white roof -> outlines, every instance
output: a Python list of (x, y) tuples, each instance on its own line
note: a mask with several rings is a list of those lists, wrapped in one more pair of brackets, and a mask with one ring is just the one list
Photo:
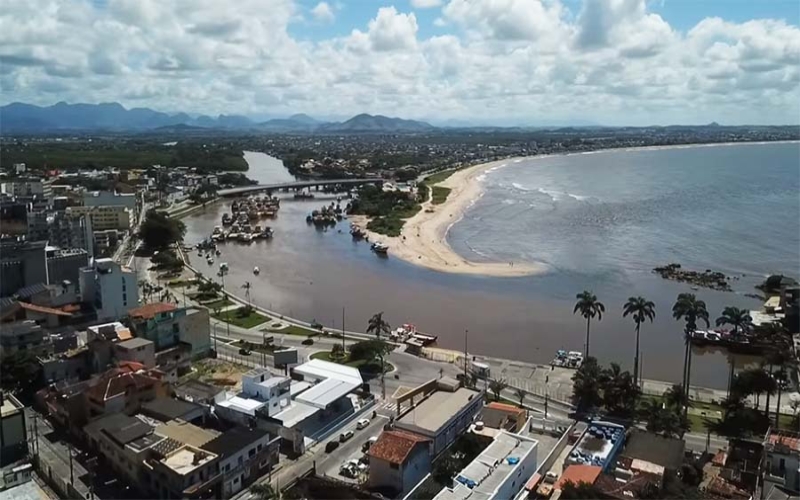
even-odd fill
[(291, 428), (304, 420), (310, 416), (318, 412), (319, 408), (314, 407), (295, 400), (291, 405), (284, 410), (274, 415), (273, 418), (281, 421), (284, 427)]
[(313, 385), (308, 382), (300, 381), (296, 381), (292, 380), (290, 387), (290, 395), (293, 397), (311, 387)]
[(217, 405), (254, 416), (257, 409), (265, 405), (267, 403), (252, 399), (248, 399), (237, 396), (232, 397), (232, 398), (216, 403)]
[(360, 383), (356, 383), (330, 378), (317, 384), (306, 391), (298, 395), (294, 400), (305, 403), (311, 406), (323, 409), (338, 399), (344, 396), (359, 387)]
[(293, 371), (302, 375), (311, 377), (327, 379), (335, 379), (359, 385), (363, 383), (362, 378), (358, 369), (344, 365), (317, 359), (313, 359), (294, 368)]

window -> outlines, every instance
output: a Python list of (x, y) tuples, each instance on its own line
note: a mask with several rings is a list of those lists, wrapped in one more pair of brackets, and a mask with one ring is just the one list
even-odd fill
[(391, 463), (390, 466), (391, 469), (395, 469), (395, 470), (399, 469), (399, 464), (393, 463)]
[(255, 455), (256, 451), (255, 449), (250, 449), (248, 453), (248, 457), (253, 457)]
[(262, 451), (260, 450), (264, 447), (263, 446), (262, 444), (258, 444), (257, 447), (257, 451)]
[(231, 464), (229, 463), (227, 464), (226, 464), (225, 468), (225, 472), (229, 472), (231, 467)]
[(180, 333), (179, 326), (179, 324), (175, 323), (173, 324), (172, 325), (172, 329), (173, 333)]

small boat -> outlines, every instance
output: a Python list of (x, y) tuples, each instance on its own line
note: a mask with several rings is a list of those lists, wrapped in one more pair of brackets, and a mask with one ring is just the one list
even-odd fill
[(216, 257), (217, 256), (220, 256), (221, 254), (221, 252), (218, 248), (215, 252)]
[(253, 270), (253, 274), (255, 275), (259, 275), (260, 271), (259, 267), (257, 266), (255, 266)]
[(213, 265), (214, 261), (213, 257), (209, 256), (208, 258), (207, 256), (207, 261), (208, 265)]
[(381, 242), (375, 242), (371, 245), (371, 249), (375, 252), (381, 254), (387, 254), (388, 252), (389, 246)]
[(294, 199), (314, 199), (314, 194), (313, 194), (309, 192), (299, 192), (294, 194)]
[(223, 226), (227, 226), (231, 225), (233, 221), (232, 220), (231, 215), (227, 213), (225, 213), (222, 217), (222, 221)]

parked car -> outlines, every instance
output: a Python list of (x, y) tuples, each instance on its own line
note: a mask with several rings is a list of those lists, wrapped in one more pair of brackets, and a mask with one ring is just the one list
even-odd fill
[(366, 418), (362, 418), (357, 421), (357, 423), (356, 427), (360, 430), (365, 428), (369, 425), (370, 421), (370, 420)]
[(340, 434), (339, 441), (343, 443), (353, 437), (354, 433), (352, 430), (348, 430)]
[(326, 444), (325, 451), (326, 453), (330, 453), (337, 449), (338, 448), (340, 443), (337, 441), (330, 441)]
[(251, 354), (251, 351), (248, 349), (244, 348), (240, 348), (239, 353), (239, 354), (244, 355), (246, 356)]

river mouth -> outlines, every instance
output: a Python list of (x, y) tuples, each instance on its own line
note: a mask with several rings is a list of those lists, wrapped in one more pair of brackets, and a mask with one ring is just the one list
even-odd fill
[[(449, 275), (414, 266), (391, 257), (379, 260), (365, 242), (352, 241), (347, 219), (324, 231), (305, 223), (306, 214), (332, 200), (321, 197), (307, 201), (285, 199), (276, 219), (260, 221), (273, 227), (276, 237), (248, 245), (224, 243), (218, 262), (227, 262), (231, 270), (225, 283), (233, 293), (246, 281), (252, 282), (251, 293), (254, 303), (306, 321), (316, 320), (328, 327), (341, 328), (343, 307), (347, 329), (364, 330), (370, 316), (382, 310), (392, 326), (408, 322), (439, 337), (439, 346), (463, 350), (465, 331), (469, 330), (469, 352), (547, 364), (558, 349), (582, 350), (585, 339), (585, 321), (572, 313), (576, 293), (591, 288), (606, 305), (607, 313), (600, 322), (592, 323), (591, 353), (603, 363), (617, 362), (629, 370), (633, 363), (634, 322), (620, 316), (623, 302), (631, 295), (642, 295), (656, 302), (656, 321), (642, 327), (642, 361), (644, 377), (672, 381), (679, 381), (683, 357), (682, 325), (671, 318), (670, 309), (678, 293), (690, 291), (689, 285), (661, 280), (644, 263), (608, 266), (560, 265), (556, 258), (551, 272), (538, 276), (499, 279), (479, 276)], [(728, 358), (719, 351), (698, 351), (692, 378), (694, 384), (722, 388), (726, 386)], [(197, 242), (208, 236), (230, 206), (223, 201), (185, 219), (188, 243)], [(481, 209), (478, 203), (463, 221), (453, 227), (448, 241), (462, 255), (471, 251), (465, 245), (485, 251), (474, 235)], [(293, 181), (279, 161), (245, 153), (253, 171), (246, 174), (264, 183)], [(761, 303), (740, 294), (701, 290), (694, 292), (707, 303), (712, 319), (727, 305), (757, 309)], [(209, 266), (194, 255), (193, 262), (201, 271)], [(535, 256), (541, 248), (520, 246)], [(253, 266), (261, 268), (258, 277), (252, 274)], [(216, 269), (210, 269), (203, 274), (210, 277)]]

